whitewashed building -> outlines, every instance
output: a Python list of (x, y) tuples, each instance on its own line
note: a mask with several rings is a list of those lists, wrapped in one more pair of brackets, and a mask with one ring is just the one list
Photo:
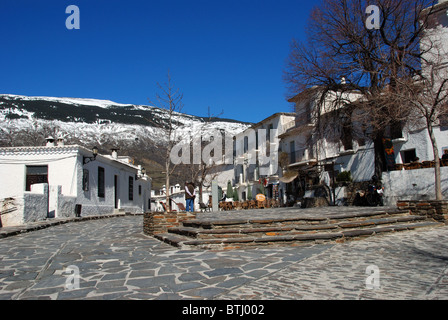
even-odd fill
[(83, 216), (93, 215), (110, 214), (121, 211), (125, 212), (142, 213), (149, 209), (151, 192), (151, 179), (142, 172), (142, 168), (133, 164), (131, 158), (118, 156), (117, 150), (112, 150), (112, 154), (108, 155), (96, 154), (91, 150), (79, 145), (65, 145), (61, 139), (56, 144), (53, 139), (48, 139), (46, 146), (14, 147), (0, 148), (0, 171), (1, 181), (0, 185), (1, 217), (2, 226), (12, 226), (52, 218), (70, 217), (79, 214)]
[[(285, 168), (289, 175), (282, 180), (288, 183), (287, 190), (297, 200), (314, 196), (313, 185), (332, 185), (333, 179), (342, 172), (350, 172), (353, 182), (369, 181), (374, 174), (375, 154), (373, 141), (369, 139), (369, 127), (357, 126), (351, 112), (341, 112), (351, 103), (360, 98), (355, 92), (341, 98), (337, 93), (332, 93), (328, 98), (329, 102), (338, 101), (327, 113), (325, 103), (320, 109), (320, 117), (332, 116), (331, 121), (320, 121), (325, 125), (320, 127), (316, 120), (316, 112), (318, 97), (316, 88), (311, 88), (290, 99), (296, 106), (296, 125), (280, 136), (280, 145), (288, 160)], [(435, 197), (434, 186), (434, 170), (431, 166), (434, 159), (431, 141), (423, 117), (421, 123), (397, 123), (397, 126), (388, 128), (384, 149), (388, 170), (381, 176), (385, 190), (385, 204), (394, 205), (397, 199), (406, 200), (430, 199)], [(448, 0), (440, 0), (436, 5), (425, 10), (423, 14), (431, 13), (428, 26), (420, 46), (426, 51), (425, 58), (429, 63), (422, 62), (422, 74), (429, 74), (431, 65), (437, 65), (436, 72), (443, 79), (448, 75)], [(437, 142), (440, 158), (448, 148), (448, 115), (442, 113), (433, 127), (433, 132)], [(441, 169), (442, 193), (447, 200), (448, 194), (448, 168), (445, 164)], [(335, 188), (335, 199), (345, 198), (344, 188)], [(327, 188), (332, 199), (334, 191)], [(420, 163), (410, 166), (417, 158)]]
[[(276, 113), (261, 121), (253, 125), (244, 131), (236, 135), (234, 143), (235, 160), (234, 161), (234, 184), (238, 191), (238, 196), (240, 200), (254, 199), (257, 193), (264, 192), (268, 198), (282, 198), (283, 191), (280, 184), (281, 170), (278, 161), (279, 148), (278, 137), (285, 133), (288, 129), (294, 126), (295, 113), (280, 112)], [(263, 157), (267, 157), (267, 162), (260, 161)]]
[[(289, 184), (286, 189), (288, 193), (298, 200), (314, 196), (313, 187), (321, 185), (331, 186), (339, 174), (343, 172), (350, 172), (352, 181), (357, 182), (369, 181), (375, 172), (375, 158), (373, 142), (363, 128), (357, 127), (355, 122), (351, 123), (350, 129), (344, 132), (340, 122), (345, 120), (338, 118), (332, 125), (328, 119), (324, 128), (318, 128), (315, 117), (311, 116), (317, 97), (307, 94), (304, 99), (300, 94), (290, 100), (296, 103), (297, 115), (295, 125), (280, 136), (280, 145), (288, 160), (285, 169), (289, 174), (287, 179), (281, 179)], [(431, 187), (434, 183), (434, 169), (421, 167), (418, 171), (406, 171), (406, 165), (418, 158), (421, 163), (426, 163), (434, 160), (430, 138), (425, 126), (405, 126), (401, 129), (397, 127), (390, 131), (388, 138), (389, 144), (388, 148), (391, 152), (391, 161), (393, 166), (388, 172), (384, 172), (382, 177), (386, 188), (386, 204), (392, 204), (400, 197), (410, 194), (415, 198), (432, 198)], [(439, 148), (440, 156), (448, 147), (448, 124), (441, 120), (434, 128), (434, 132)], [(448, 190), (448, 178), (446, 174), (447, 168), (443, 167), (442, 172), (442, 180), (445, 194)], [(346, 197), (343, 188), (336, 188), (334, 196), (340, 200)], [(330, 197), (333, 203), (333, 190), (327, 188)], [(332, 113), (345, 108), (343, 104)], [(412, 182), (413, 177), (419, 177)], [(405, 179), (399, 176), (410, 177)], [(352, 100), (357, 98), (354, 94)], [(321, 116), (326, 116), (324, 111)]]

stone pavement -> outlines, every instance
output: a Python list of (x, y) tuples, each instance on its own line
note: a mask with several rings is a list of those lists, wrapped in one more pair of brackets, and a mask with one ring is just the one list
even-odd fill
[[(160, 299), (167, 300), (182, 299), (243, 300), (288, 299), (448, 299), (448, 226), (389, 234), (343, 243), (319, 244), (279, 247), (265, 247), (226, 251), (184, 250), (176, 249), (142, 233), (142, 216), (124, 216), (104, 219), (62, 224), (48, 228), (0, 239), (0, 300), (45, 299)], [(79, 270), (79, 287), (76, 281), (76, 270)], [(374, 273), (366, 272), (373, 266)]]

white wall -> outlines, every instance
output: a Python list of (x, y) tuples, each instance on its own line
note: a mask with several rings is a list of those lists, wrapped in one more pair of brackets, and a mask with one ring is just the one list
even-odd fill
[[(107, 156), (98, 155), (96, 160), (83, 165), (83, 156), (92, 157), (91, 150), (76, 145), (72, 146), (0, 148), (0, 175), (2, 179), (0, 186), (0, 199), (12, 197), (16, 199), (24, 199), (25, 203), (21, 207), (36, 203), (37, 199), (33, 194), (25, 193), (26, 177), (26, 165), (48, 165), (48, 181), (49, 189), (47, 202), (49, 211), (49, 217), (75, 216), (74, 209), (75, 204), (82, 205), (82, 215), (112, 214), (115, 210), (114, 176), (118, 176), (118, 196), (119, 200), (118, 209), (135, 213), (140, 213), (148, 210), (151, 190), (151, 181), (148, 177), (135, 180), (135, 174), (139, 171), (136, 166), (124, 164)], [(105, 168), (105, 197), (98, 197), (98, 166)], [(83, 191), (83, 169), (89, 169), (89, 191)], [(133, 194), (133, 200), (129, 200), (129, 177), (133, 178), (134, 183)], [(28, 213), (22, 210), (24, 222)]]
[[(416, 156), (419, 157), (420, 161), (430, 161), (434, 160), (434, 156), (431, 142), (427, 130), (423, 128), (423, 129), (412, 131), (404, 130), (403, 134), (404, 136), (404, 142), (395, 142), (394, 145), (395, 159), (396, 163), (404, 163), (404, 159), (402, 159), (400, 152), (407, 150), (416, 149)], [(434, 128), (434, 134), (438, 145), (439, 157), (441, 158), (443, 154), (443, 148), (448, 148), (448, 128), (444, 127), (436, 126)]]
[[(435, 199), (435, 192), (434, 187), (435, 183), (434, 168), (424, 168), (426, 169), (404, 170), (398, 171), (384, 172), (382, 178), (384, 188), (385, 204), (390, 205), (395, 205), (397, 200), (428, 200)], [(441, 167), (442, 192), (444, 199), (448, 199), (448, 167)]]
[(16, 226), (31, 222), (41, 221), (47, 218), (48, 206), (48, 184), (35, 184), (31, 186), (31, 191), (24, 191), (21, 195), (13, 197), (10, 200), (0, 199), (1, 211), (7, 213), (1, 215), (2, 226), (5, 227)]
[(357, 182), (370, 180), (374, 174), (374, 152), (373, 148), (366, 148), (364, 149), (360, 149), (354, 154), (347, 155), (339, 157), (335, 159), (335, 170), (338, 170), (340, 172), (346, 171), (350, 171), (353, 181)]
[[(83, 156), (79, 156), (81, 160), (77, 162), (76, 170), (77, 174), (77, 187), (79, 191), (77, 196), (76, 203), (82, 205), (82, 215), (110, 214), (114, 212), (115, 208), (115, 196), (114, 177), (117, 176), (118, 182), (118, 209), (134, 213), (141, 213), (148, 210), (148, 200), (150, 197), (151, 181), (148, 179), (143, 179), (135, 180), (135, 175), (138, 171), (105, 157), (98, 156), (96, 160), (81, 166)], [(98, 167), (104, 168), (105, 182), (105, 193), (103, 198), (98, 196)], [(83, 169), (89, 170), (89, 191), (82, 190)], [(133, 200), (129, 200), (129, 178), (133, 177)], [(139, 186), (141, 186), (141, 194), (139, 194)]]
[[(25, 166), (22, 164), (11, 164), (0, 164), (0, 175), (1, 179), (0, 188), (0, 200), (8, 197), (16, 197), (21, 195), (25, 190)], [(16, 183), (11, 183), (13, 181)]]
[(77, 190), (77, 186), (75, 178), (75, 166), (77, 159), (77, 147), (72, 147), (67, 146), (63, 147), (52, 147), (52, 152), (48, 152), (49, 148), (44, 147), (38, 148), (4, 148), (11, 150), (0, 153), (0, 174), (3, 183), (0, 183), (0, 199), (8, 197), (20, 196), (25, 190), (26, 174), (26, 165), (48, 165), (48, 179), (49, 185), (61, 185), (63, 193), (67, 195), (76, 195)]

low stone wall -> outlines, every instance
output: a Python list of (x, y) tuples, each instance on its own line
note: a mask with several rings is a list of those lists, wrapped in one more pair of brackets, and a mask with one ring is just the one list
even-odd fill
[(170, 213), (154, 212), (148, 212), (143, 214), (143, 230), (144, 234), (149, 235), (153, 235), (157, 234), (166, 233), (169, 228), (179, 227), (183, 221), (195, 219), (197, 214), (189, 212), (174, 212)]
[(448, 200), (444, 200), (438, 201), (434, 200), (428, 201), (430, 200), (405, 200), (397, 202), (397, 207), (399, 210), (408, 211), (413, 214), (418, 215), (425, 215), (430, 218), (443, 221), (448, 222)]
[[(407, 200), (426, 200), (425, 203), (435, 198), (435, 187), (434, 168), (423, 168), (421, 169), (392, 171), (388, 172), (383, 172), (382, 177), (382, 181), (384, 188), (384, 197), (385, 205), (395, 205), (396, 201)], [(448, 192), (448, 166), (441, 167), (441, 181), (442, 193), (444, 196), (444, 200), (448, 200), (447, 196)]]

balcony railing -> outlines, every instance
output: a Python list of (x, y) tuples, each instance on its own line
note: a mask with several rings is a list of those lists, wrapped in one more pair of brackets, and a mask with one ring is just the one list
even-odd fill
[(297, 151), (288, 153), (289, 160), (289, 164), (291, 165), (295, 164), (312, 160), (314, 160), (314, 155), (311, 149), (303, 149)]

